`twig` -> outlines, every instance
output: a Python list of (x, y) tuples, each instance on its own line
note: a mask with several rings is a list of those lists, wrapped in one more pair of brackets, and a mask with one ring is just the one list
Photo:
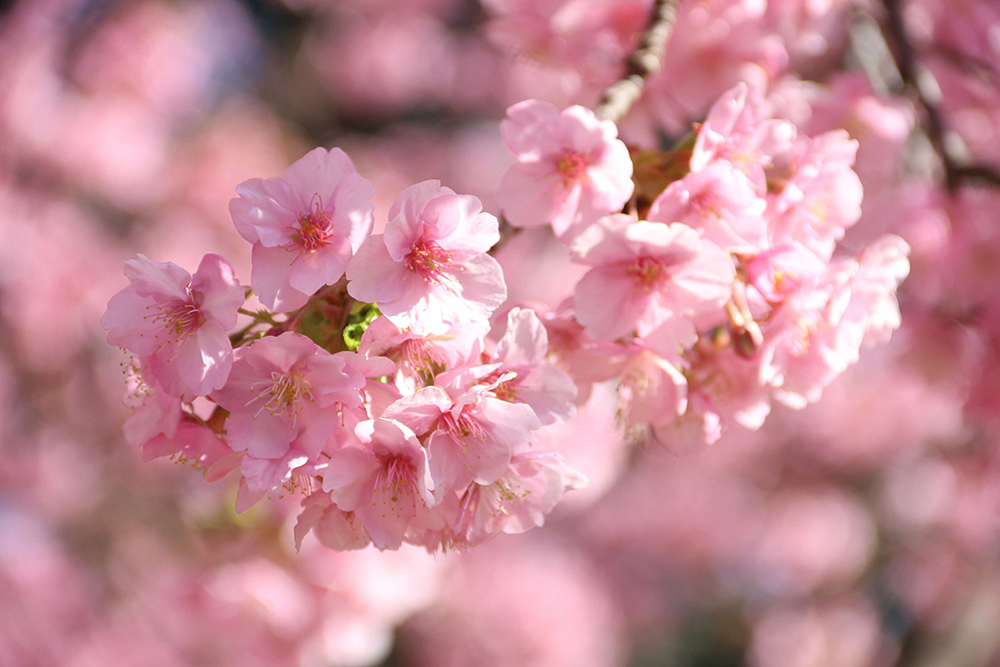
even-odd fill
[(627, 69), (624, 77), (607, 88), (604, 92), (601, 103), (595, 110), (597, 116), (616, 122), (624, 116), (643, 93), (646, 78), (661, 68), (663, 56), (676, 19), (679, 0), (656, 0), (650, 21), (640, 36), (638, 47), (629, 57), (626, 62)]
[(905, 29), (900, 0), (883, 0), (886, 10), (887, 40), (894, 48), (890, 49), (904, 87), (912, 91), (919, 106), (923, 109), (925, 118), (923, 125), (928, 138), (942, 165), (946, 187), (952, 194), (964, 183), (970, 181), (980, 181), (988, 184), (1000, 186), (1000, 170), (990, 165), (968, 162), (955, 145), (954, 138), (948, 130), (940, 107), (941, 91), (932, 73), (920, 63), (915, 49), (909, 39)]
[(981, 164), (971, 164), (967, 165), (961, 165), (953, 167), (953, 173), (956, 178), (961, 181), (980, 181), (993, 186), (1000, 187), (1000, 169), (991, 165)]

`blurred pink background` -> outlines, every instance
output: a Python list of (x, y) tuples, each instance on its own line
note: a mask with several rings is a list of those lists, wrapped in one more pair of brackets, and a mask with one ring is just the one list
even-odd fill
[[(599, 385), (576, 419), (541, 430), (538, 438), (589, 475), (591, 486), (569, 494), (543, 528), (456, 554), (332, 552), (310, 538), (297, 554), (290, 534), (300, 497), (275, 498), (237, 516), (230, 481), (208, 485), (196, 471), (163, 459), (144, 464), (121, 437), (124, 353), (107, 344), (98, 322), (110, 296), (125, 285), (121, 261), (138, 253), (193, 269), (206, 252), (223, 254), (247, 283), (251, 258), (226, 209), (237, 183), (255, 176), (276, 176), (313, 146), (340, 146), (376, 188), (376, 232), (400, 189), (430, 177), (479, 199), (494, 214), (496, 185), (510, 161), (497, 128), (507, 106), (525, 98), (592, 105), (618, 75), (653, 5), (649, 0), (17, 0), (0, 3), (0, 667), (207, 666), (677, 666), (837, 667), (1000, 666), (1000, 186), (971, 179), (948, 191), (912, 97), (904, 95), (877, 28), (886, 11), (875, 0), (683, 0), (663, 71), (650, 79), (647, 94), (620, 125), (626, 142), (644, 146), (681, 137), (723, 91), (742, 79), (768, 85), (774, 110), (811, 134), (843, 126), (861, 143), (856, 168), (866, 189), (862, 221), (848, 232), (849, 248), (890, 230), (911, 244), (913, 271), (899, 292), (904, 322), (888, 347), (870, 351), (804, 412), (777, 407), (758, 433), (732, 429), (706, 452), (680, 457), (619, 429), (614, 386)], [(909, 0), (902, 8), (913, 44), (940, 89), (948, 141), (987, 166), (1000, 158), (1000, 7), (987, 1)], [(531, 229), (500, 250), (512, 303), (533, 300), (556, 307), (582, 273), (548, 232)]]

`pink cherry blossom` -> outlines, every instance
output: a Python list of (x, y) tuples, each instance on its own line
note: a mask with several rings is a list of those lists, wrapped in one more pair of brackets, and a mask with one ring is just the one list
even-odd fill
[(686, 225), (638, 221), (624, 214), (616, 214), (603, 219), (583, 233), (572, 246), (574, 259), (593, 267), (577, 284), (574, 297), (576, 316), (589, 335), (602, 340), (615, 340), (634, 332), (667, 354), (674, 354), (678, 348), (692, 345), (696, 337), (695, 324), (689, 319), (721, 308), (731, 295), (735, 270), (728, 254)]
[(543, 426), (571, 418), (576, 412), (574, 402), (577, 395), (577, 389), (571, 378), (562, 370), (546, 363), (548, 348), (548, 336), (545, 328), (533, 310), (514, 308), (507, 315), (507, 331), (497, 345), (491, 361), (502, 365), (494, 374), (495, 378), (507, 372), (514, 372), (517, 376), (497, 386), (495, 394), (504, 400), (527, 403), (533, 410)]
[(619, 388), (622, 416), (626, 423), (634, 425), (672, 423), (687, 407), (688, 383), (678, 361), (665, 358), (639, 345), (629, 347), (621, 369)]
[(303, 499), (302, 504), (303, 509), (298, 517), (294, 530), (296, 548), (300, 550), (304, 538), (311, 531), (324, 546), (337, 551), (359, 550), (366, 547), (372, 542), (357, 516), (354, 512), (346, 512), (338, 508), (331, 500), (329, 493), (318, 491)]
[(398, 549), (407, 533), (418, 536), (427, 530), (441, 527), (441, 518), (430, 509), (435, 505), (426, 453), (411, 430), (403, 424), (387, 419), (379, 419), (360, 423), (355, 430), (361, 446), (347, 446), (334, 453), (323, 473), (323, 490), (331, 493), (331, 498), (342, 511), (355, 513), (376, 547), (380, 549)]
[(823, 258), (828, 259), (832, 256), (836, 243), (844, 237), (845, 230), (860, 219), (863, 188), (858, 175), (851, 169), (858, 149), (858, 142), (850, 138), (844, 130), (834, 130), (810, 139), (799, 139), (790, 155), (794, 165), (794, 172), (776, 193), (770, 195), (768, 203), (769, 235), (773, 245), (791, 242), (801, 243)]
[(861, 346), (866, 342), (885, 342), (901, 321), (894, 290), (909, 271), (908, 246), (898, 237), (886, 235), (864, 250), (858, 260), (841, 260), (833, 263), (826, 274), (814, 285), (806, 285), (788, 298), (775, 312), (764, 331), (765, 341), (763, 376), (776, 388), (775, 397), (792, 407), (800, 408), (819, 399), (824, 387), (858, 359)]
[(365, 385), (365, 378), (341, 357), (329, 354), (306, 337), (291, 331), (278, 336), (259, 339), (247, 347), (238, 349), (230, 378), (226, 386), (210, 395), (214, 401), (230, 412), (227, 422), (227, 435), (230, 446), (237, 451), (247, 450), (249, 456), (264, 459), (279, 459), (285, 456), (292, 445), (310, 459), (318, 454), (331, 434), (342, 423), (339, 407), (352, 408), (360, 406), (362, 398), (359, 390)]
[(225, 442), (209, 429), (185, 419), (179, 423), (172, 438), (161, 434), (148, 441), (143, 447), (143, 461), (169, 455), (176, 463), (189, 464), (197, 470), (204, 471), (206, 481), (213, 482), (220, 480), (238, 467), (240, 456), (234, 453)]
[(679, 222), (699, 230), (704, 237), (730, 253), (754, 253), (767, 244), (766, 225), (763, 215), (767, 202), (757, 195), (750, 180), (727, 160), (717, 160), (701, 171), (691, 173), (669, 185), (654, 202), (646, 216), (647, 220), (667, 223)]
[(617, 129), (613, 122), (600, 120), (589, 110), (579, 106), (572, 106), (562, 111), (547, 102), (528, 100), (510, 107), (501, 128), (507, 148), (519, 159), (505, 173), (499, 185), (497, 201), (507, 220), (515, 226), (530, 227), (551, 224), (555, 233), (562, 238), (571, 238), (602, 216), (621, 210), (633, 193), (632, 164), (626, 145), (617, 138)]
[(723, 94), (712, 106), (705, 121), (699, 129), (690, 164), (692, 172), (698, 172), (707, 168), (715, 160), (729, 161), (749, 178), (754, 185), (758, 194), (762, 196), (767, 192), (765, 169), (771, 166), (773, 155), (788, 152), (797, 133), (795, 126), (788, 121), (764, 118), (761, 87), (740, 83)]
[(483, 211), (477, 197), (457, 194), (437, 181), (426, 181), (412, 186), (400, 193), (389, 212), (390, 220), (383, 235), (373, 235), (361, 246), (347, 270), (349, 293), (357, 300), (377, 303), (382, 313), (402, 329), (408, 328), (418, 335), (443, 334), (455, 323), (474, 324), (483, 322), (507, 298), (501, 266), (485, 252), (499, 239), (498, 223), (495, 217)]
[(402, 331), (388, 317), (378, 317), (371, 323), (362, 336), (359, 347), (359, 353), (367, 355), (381, 355), (397, 361), (399, 373), (397, 383), (409, 389), (410, 394), (419, 385), (430, 384), (434, 376), (449, 368), (465, 365), (479, 358), (483, 344), (482, 339), (488, 330), (486, 321), (480, 324), (453, 324), (446, 333), (421, 336), (408, 330)]
[(156, 378), (156, 383), (168, 394), (189, 400), (223, 387), (232, 366), (233, 351), (226, 332), (236, 325), (238, 310), (244, 300), (243, 290), (226, 259), (210, 254), (203, 258), (194, 276), (175, 264), (154, 262), (141, 255), (125, 262), (125, 273), (132, 284), (113, 296), (100, 323), (108, 332), (108, 341), (132, 351), (143, 359), (144, 369)]
[(316, 148), (290, 166), (282, 178), (251, 179), (236, 186), (240, 197), (230, 200), (230, 212), (237, 229), (246, 240), (253, 243), (251, 283), (262, 304), (273, 310), (288, 311), (300, 308), (322, 286), (335, 283), (344, 273), (350, 259), (370, 233), (372, 228), (374, 187), (368, 180), (359, 175), (349, 157), (341, 150)]
[(464, 546), (477, 544), (501, 532), (518, 534), (543, 525), (546, 517), (566, 491), (586, 486), (587, 478), (568, 466), (560, 455), (550, 452), (529, 452), (512, 457), (507, 471), (491, 485), (471, 484), (463, 494), (460, 502), (461, 512), (456, 530)]
[(806, 247), (795, 243), (776, 246), (756, 255), (747, 263), (746, 268), (749, 281), (752, 286), (764, 299), (773, 304), (779, 303), (805, 285), (814, 284), (827, 269), (827, 263)]
[(655, 433), (658, 440), (669, 447), (679, 449), (695, 449), (704, 444), (713, 444), (732, 422), (752, 431), (759, 429), (770, 412), (770, 389), (762, 379), (761, 357), (743, 358), (731, 346), (722, 350), (700, 349), (700, 344), (696, 355), (691, 355), (686, 372), (690, 392), (687, 410), (681, 418), (658, 426)]
[(577, 404), (586, 403), (594, 383), (610, 380), (619, 374), (626, 347), (612, 342), (596, 340), (587, 335), (584, 329), (576, 318), (573, 309), (573, 297), (568, 297), (554, 313), (536, 306), (534, 310), (545, 327), (549, 344), (548, 356), (561, 368), (569, 374), (577, 388)]
[(261, 458), (246, 454), (242, 456), (240, 468), (243, 480), (251, 492), (272, 492), (284, 488), (291, 490), (302, 488), (308, 491), (311, 487), (309, 475), (315, 474), (315, 468), (309, 464), (310, 458), (292, 446), (283, 456), (275, 458)]
[[(398, 401), (387, 409), (382, 417), (397, 420), (407, 425), (420, 437), (426, 436), (431, 474), (437, 489), (461, 488), (474, 481), (481, 484), (491, 484), (504, 473), (515, 450), (528, 446), (533, 440), (531, 432), (541, 427), (538, 418), (528, 405), (508, 403), (495, 397), (491, 391), (499, 382), (488, 385), (465, 386), (462, 375), (454, 375), (455, 382), (445, 389), (438, 386), (425, 387)], [(486, 376), (495, 366), (482, 367), (479, 375)]]
[(182, 418), (181, 400), (160, 390), (154, 377), (140, 365), (139, 361), (134, 360), (125, 366), (126, 380), (126, 389), (123, 399), (123, 403), (134, 410), (122, 426), (125, 439), (132, 447), (143, 447), (155, 438), (162, 438), (169, 441), (173, 440)]

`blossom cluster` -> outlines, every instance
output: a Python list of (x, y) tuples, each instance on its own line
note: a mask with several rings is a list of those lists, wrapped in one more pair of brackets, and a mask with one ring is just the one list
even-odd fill
[(791, 121), (769, 117), (760, 88), (742, 83), (729, 90), (714, 104), (694, 135), (672, 152), (636, 151), (631, 160), (613, 125), (578, 106), (561, 111), (546, 102), (528, 101), (512, 106), (502, 126), (505, 142), (517, 159), (500, 182), (498, 200), (510, 224), (523, 227), (546, 225), (568, 246), (572, 260), (589, 268), (557, 311), (539, 314), (558, 341), (551, 353), (580, 387), (596, 381), (618, 379), (621, 419), (629, 427), (651, 426), (653, 437), (672, 450), (715, 441), (730, 422), (756, 431), (768, 416), (772, 398), (796, 409), (818, 400), (824, 388), (857, 359), (862, 346), (886, 342), (901, 320), (894, 292), (909, 270), (907, 243), (892, 234), (879, 237), (855, 256), (835, 252), (846, 231), (861, 218), (862, 184), (852, 167), (859, 144), (841, 129), (803, 137)]
[[(564, 493), (586, 482), (558, 453), (533, 448), (535, 430), (572, 417), (596, 381), (617, 380), (620, 419), (626, 429), (649, 428), (653, 438), (673, 449), (716, 440), (731, 421), (756, 430), (768, 415), (772, 398), (798, 409), (818, 399), (824, 387), (858, 358), (861, 345), (885, 341), (900, 321), (894, 290), (909, 271), (905, 241), (882, 236), (854, 257), (834, 255), (839, 241), (860, 216), (861, 182), (852, 167), (858, 144), (842, 130), (801, 138), (792, 122), (766, 117), (760, 91), (742, 84), (725, 93), (690, 140), (671, 152), (629, 151), (612, 123), (577, 105), (563, 110), (533, 99), (512, 106), (500, 129), (516, 160), (501, 178), (497, 198), (504, 217), (514, 227), (550, 226), (576, 263), (589, 267), (566, 302), (554, 312), (532, 304), (499, 310), (508, 298), (504, 275), (489, 251), (500, 239), (499, 223), (474, 196), (457, 194), (437, 181), (418, 182), (397, 195), (381, 234), (372, 234), (374, 188), (341, 149), (313, 149), (278, 178), (252, 179), (240, 184), (229, 209), (237, 231), (252, 247), (251, 291), (266, 310), (244, 310), (245, 292), (224, 258), (207, 254), (195, 274), (140, 256), (125, 263), (130, 285), (112, 298), (103, 320), (109, 341), (133, 353), (131, 393), (139, 406), (125, 427), (128, 439), (149, 457), (173, 455), (205, 468), (209, 480), (239, 469), (238, 510), (286, 490), (306, 494), (295, 532), (298, 543), (310, 531), (334, 549), (398, 549), (404, 542), (435, 550), (475, 545), (501, 532), (518, 533), (540, 525)], [(208, 398), (210, 414), (200, 417), (193, 401)], [(230, 337), (241, 312), (252, 321)]]
[[(547, 364), (547, 331), (533, 310), (508, 309), (504, 335), (490, 338), (490, 318), (507, 296), (501, 266), (486, 252), (499, 240), (499, 223), (473, 196), (458, 194), (434, 180), (415, 184), (398, 194), (382, 234), (372, 234), (374, 189), (342, 150), (317, 148), (289, 167), (282, 178), (252, 179), (240, 184), (229, 207), (236, 229), (252, 246), (251, 290), (267, 310), (243, 310), (247, 293), (224, 258), (207, 254), (193, 275), (172, 263), (153, 262), (142, 255), (125, 263), (130, 285), (113, 297), (102, 320), (110, 342), (131, 351), (129, 395), (137, 407), (125, 426), (126, 438), (149, 458), (171, 455), (204, 468), (210, 481), (239, 469), (238, 511), (268, 495), (301, 490), (306, 496), (295, 532), (298, 543), (311, 530), (322, 543), (336, 549), (397, 549), (405, 542), (432, 550), (476, 544), (500, 532), (520, 533), (540, 524), (565, 491), (586, 483), (557, 453), (532, 449), (533, 431), (575, 414), (576, 387), (565, 372)], [(200, 417), (194, 402), (207, 398), (212, 414)], [(241, 313), (253, 319), (230, 337)]]

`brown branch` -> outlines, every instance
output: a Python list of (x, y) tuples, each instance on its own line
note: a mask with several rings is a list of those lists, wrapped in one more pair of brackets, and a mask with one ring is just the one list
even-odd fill
[(1000, 187), (1000, 169), (994, 166), (985, 164), (970, 164), (966, 165), (957, 165), (953, 167), (953, 174), (960, 182), (971, 181), (979, 181), (992, 186)]
[(919, 60), (918, 55), (906, 32), (902, 13), (901, 0), (883, 0), (886, 10), (887, 40), (905, 90), (911, 91), (917, 104), (924, 112), (923, 126), (929, 140), (942, 165), (946, 187), (952, 194), (964, 183), (977, 181), (1000, 186), (1000, 170), (990, 165), (968, 162), (952, 144), (940, 105), (941, 91), (933, 74)]
[(656, 0), (649, 23), (640, 36), (638, 47), (629, 57), (626, 62), (626, 73), (624, 77), (610, 86), (604, 91), (601, 102), (594, 112), (600, 117), (616, 122), (622, 118), (642, 95), (646, 78), (660, 69), (665, 51), (676, 20), (678, 0)]

